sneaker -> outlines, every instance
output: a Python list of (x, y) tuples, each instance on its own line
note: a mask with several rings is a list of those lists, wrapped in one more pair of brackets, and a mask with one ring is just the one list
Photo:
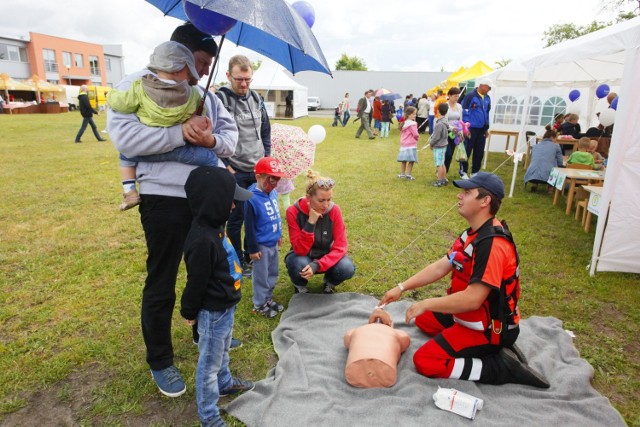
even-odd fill
[(472, 178), (476, 176), (478, 174), (476, 173), (471, 173), (470, 177)]
[(232, 380), (232, 385), (225, 389), (219, 391), (219, 396), (221, 397), (238, 394), (246, 391), (250, 391), (254, 389), (255, 385), (252, 381), (246, 381), (233, 377)]
[(405, 179), (406, 178), (408, 180), (415, 180), (415, 178), (411, 175), (406, 175)]
[(433, 183), (432, 184), (433, 187), (441, 187), (445, 185), (446, 185), (443, 180), (438, 180)]
[(335, 285), (333, 285), (329, 283), (325, 283), (323, 287), (323, 294), (334, 294), (335, 292)]
[(132, 208), (140, 204), (140, 197), (136, 189), (130, 191), (123, 194), (123, 201), (119, 207), (120, 211), (124, 211)]
[(229, 349), (231, 350), (234, 349), (242, 347), (243, 345), (242, 341), (238, 339), (232, 337)]
[(294, 285), (294, 293), (299, 294), (304, 294), (308, 293), (308, 289), (306, 286), (302, 286)]
[(254, 305), (254, 307), (252, 311), (257, 314), (259, 314), (267, 318), (273, 318), (278, 315), (278, 311), (268, 305), (268, 302), (266, 302), (262, 305), (258, 307)]
[(405, 179), (406, 177), (406, 175), (404, 174), (400, 174), (396, 176), (401, 179)]
[(550, 384), (543, 375), (535, 370), (525, 363), (521, 362), (513, 351), (507, 348), (503, 348), (499, 351), (498, 355), (506, 367), (509, 373), (509, 382), (519, 384), (529, 385), (539, 388), (549, 388)]
[(461, 172), (460, 174), (461, 178), (462, 179), (466, 180), (470, 178), (469, 177), (465, 172)]
[(177, 397), (186, 392), (186, 386), (178, 369), (173, 365), (162, 370), (151, 370), (151, 374), (161, 393), (169, 397)]
[(252, 263), (250, 262), (246, 262), (248, 263), (243, 263), (242, 268), (242, 276), (248, 278), (252, 276)]
[(278, 303), (272, 299), (268, 299), (266, 303), (270, 307), (278, 312), (280, 312), (284, 311), (284, 306)]

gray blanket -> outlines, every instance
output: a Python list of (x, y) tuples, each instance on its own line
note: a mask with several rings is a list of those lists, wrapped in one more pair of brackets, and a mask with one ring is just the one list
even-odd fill
[[(409, 349), (403, 354), (398, 366), (398, 380), (395, 386), (385, 389), (358, 389), (347, 384), (343, 373), (348, 351), (343, 345), (344, 331), (365, 324), (377, 302), (373, 297), (352, 293), (329, 295), (295, 294), (272, 336), (279, 362), (264, 380), (257, 382), (255, 389), (238, 397), (224, 408), (231, 414), (249, 426), (413, 426), (434, 425), (491, 426), (502, 425), (525, 426), (625, 426), (624, 421), (607, 399), (596, 392), (589, 383), (594, 373), (592, 367), (580, 357), (559, 319), (534, 317), (523, 320), (518, 344), (532, 366), (544, 374), (552, 385), (548, 390), (513, 384), (494, 386), (459, 380), (430, 379), (416, 373), (411, 356), (430, 338), (413, 326), (406, 326), (403, 318), (410, 301), (399, 301), (385, 308), (392, 316), (396, 328), (406, 331), (412, 339)], [(437, 408), (431, 398), (438, 386), (457, 389), (484, 400), (484, 406), (473, 421)]]

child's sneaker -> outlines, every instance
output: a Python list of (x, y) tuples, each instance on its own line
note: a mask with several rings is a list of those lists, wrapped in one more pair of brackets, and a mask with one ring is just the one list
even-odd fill
[(284, 311), (284, 306), (278, 303), (272, 299), (268, 299), (266, 302), (267, 305), (278, 312), (280, 312)]
[(335, 293), (335, 285), (325, 282), (323, 285), (323, 294), (331, 294)]
[(405, 179), (406, 178), (408, 180), (416, 180), (414, 179), (416, 178), (411, 175), (406, 175)]
[(134, 189), (128, 192), (123, 193), (123, 201), (120, 206), (120, 211), (124, 211), (134, 207), (140, 204), (140, 197), (136, 189)]
[(404, 174), (400, 174), (396, 176), (401, 179), (407, 178), (406, 177), (406, 175)]
[(267, 318), (274, 318), (278, 313), (279, 312), (270, 306), (269, 306), (268, 302), (265, 302), (262, 306), (258, 306), (260, 307), (254, 305), (254, 307), (252, 311), (257, 314), (259, 314)]

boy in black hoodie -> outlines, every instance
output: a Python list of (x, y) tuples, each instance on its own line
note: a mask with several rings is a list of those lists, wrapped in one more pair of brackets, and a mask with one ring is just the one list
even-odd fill
[(221, 427), (226, 425), (221, 417), (217, 403), (220, 397), (234, 394), (253, 389), (254, 383), (234, 378), (230, 373), (228, 352), (232, 335), (235, 307), (241, 297), (241, 288), (242, 271), (240, 262), (234, 249), (224, 232), (224, 226), (234, 205), (233, 200), (247, 201), (253, 194), (237, 186), (233, 175), (224, 168), (203, 166), (192, 170), (185, 184), (185, 193), (194, 218), (185, 242), (184, 255), (187, 272), (187, 283), (181, 299), (181, 314), (190, 326), (197, 324), (199, 339), (198, 343), (199, 357), (196, 373), (196, 392), (198, 412), (203, 426)]

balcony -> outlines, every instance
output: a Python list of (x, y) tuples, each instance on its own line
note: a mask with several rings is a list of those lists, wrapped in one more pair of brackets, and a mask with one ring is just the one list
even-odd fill
[(44, 63), (45, 71), (48, 72), (58, 72), (58, 64), (54, 62), (50, 62), (46, 61)]
[(90, 67), (90, 74), (93, 76), (101, 76), (101, 71), (100, 67)]

